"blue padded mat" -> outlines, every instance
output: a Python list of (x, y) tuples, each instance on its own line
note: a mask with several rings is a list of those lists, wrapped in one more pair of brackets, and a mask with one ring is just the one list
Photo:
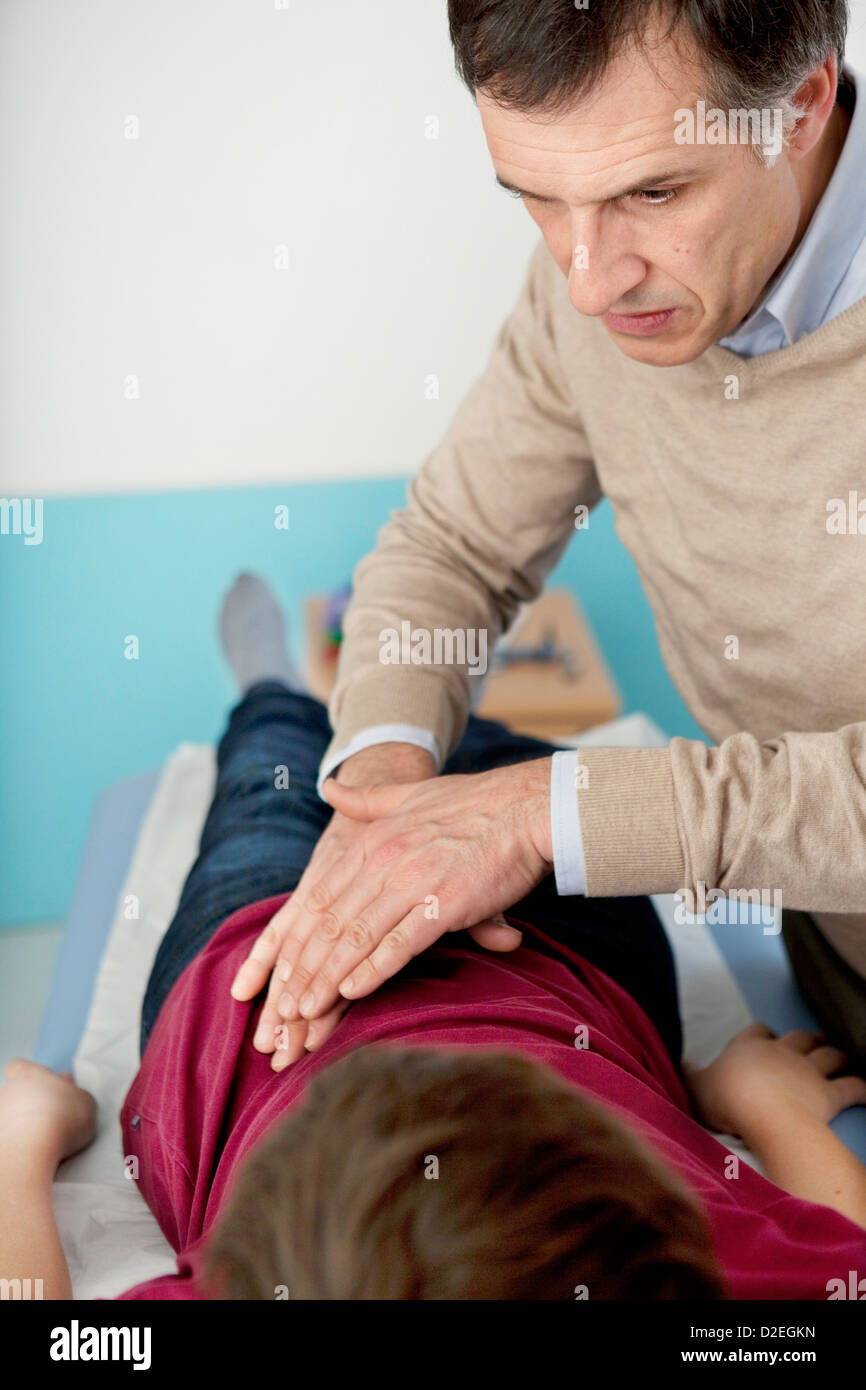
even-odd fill
[(36, 1047), (34, 1059), (57, 1070), (70, 1069), (87, 1019), (97, 974), (118, 899), (144, 816), (160, 776), (156, 771), (125, 780), (105, 790), (95, 806)]
[[(119, 782), (102, 793), (94, 812), (37, 1045), (36, 1060), (58, 1069), (70, 1068), (85, 1025), (97, 973), (118, 898), (136, 842), (139, 828), (159, 777), (158, 771)], [(715, 923), (711, 912), (706, 920), (708, 928), (754, 1015), (779, 1034), (794, 1028), (817, 1027), (793, 981), (780, 935), (765, 934), (758, 924)], [(834, 1120), (833, 1129), (858, 1157), (866, 1164), (866, 1108), (858, 1106)]]

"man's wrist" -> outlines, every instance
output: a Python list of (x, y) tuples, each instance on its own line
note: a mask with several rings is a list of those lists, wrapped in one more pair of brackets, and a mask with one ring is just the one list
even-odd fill
[(553, 866), (553, 845), (551, 823), (551, 798), (550, 791), (551, 771), (551, 757), (546, 757), (514, 765), (513, 770), (520, 796), (520, 803), (526, 812), (531, 840), (549, 868)]
[(435, 775), (436, 769), (432, 754), (414, 744), (389, 742), (372, 746), (359, 751), (344, 760), (334, 774), (341, 784), (351, 786), (365, 786), (389, 783), (410, 782), (424, 780)]

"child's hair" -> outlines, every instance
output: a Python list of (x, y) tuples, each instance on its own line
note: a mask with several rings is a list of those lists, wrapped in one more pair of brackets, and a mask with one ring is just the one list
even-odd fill
[(372, 1045), (361, 1048), (317, 1074), (302, 1104), (272, 1130), (248, 1157), (205, 1251), (207, 1291), (222, 1299), (384, 1300), (717, 1299), (725, 1293), (704, 1217), (676, 1180), (613, 1115), (566, 1084), (553, 1070), (517, 1053)]

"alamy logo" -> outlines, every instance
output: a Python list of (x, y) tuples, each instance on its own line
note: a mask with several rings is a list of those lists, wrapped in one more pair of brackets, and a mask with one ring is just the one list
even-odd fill
[(683, 888), (674, 894), (677, 904), (674, 910), (674, 918), (678, 925), (693, 925), (697, 918), (711, 919), (713, 925), (763, 925), (763, 935), (778, 935), (781, 931), (782, 892), (778, 889), (757, 888), (724, 890), (716, 888), (708, 889), (705, 881), (698, 879), (695, 889)]
[(445, 664), (468, 667), (469, 676), (483, 675), (487, 669), (487, 629), (413, 629), (409, 621), (403, 621), (399, 632), (394, 628), (382, 629), (379, 635), (380, 646), (379, 659), (382, 664), (440, 665)]
[(680, 108), (675, 113), (676, 126), (673, 139), (679, 145), (704, 145), (749, 144), (759, 146), (767, 157), (776, 157), (781, 153), (784, 135), (784, 111), (780, 107), (757, 109), (733, 109), (707, 108), (707, 103), (700, 99), (695, 110)]
[(23, 536), (25, 545), (38, 545), (42, 543), (43, 535), (43, 499), (21, 498), (0, 498), (0, 536), (12, 535)]
[(134, 1370), (148, 1370), (151, 1365), (151, 1328), (95, 1326), (80, 1326), (78, 1319), (73, 1319), (69, 1327), (57, 1326), (51, 1330), (50, 1358), (56, 1361), (132, 1361)]
[(862, 1301), (866, 1300), (866, 1277), (859, 1277), (858, 1271), (849, 1269), (847, 1282), (842, 1278), (831, 1278), (825, 1285), (829, 1301), (847, 1300)]
[(17, 1278), (0, 1278), (0, 1301), (12, 1300), (19, 1301), (42, 1300), (44, 1296), (43, 1291), (43, 1282), (42, 1278), (32, 1279), (28, 1277), (23, 1279)]
[(829, 499), (826, 504), (827, 517), (826, 522), (826, 529), (829, 535), (866, 535), (866, 497), (861, 498), (857, 490), (849, 490), (847, 499), (839, 498)]

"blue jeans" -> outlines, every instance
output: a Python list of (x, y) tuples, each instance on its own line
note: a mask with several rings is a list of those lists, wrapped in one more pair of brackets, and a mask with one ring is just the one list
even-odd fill
[[(318, 768), (331, 735), (325, 706), (308, 695), (292, 692), (276, 680), (254, 685), (234, 710), (218, 750), (218, 772), (215, 793), (202, 834), (199, 853), (187, 879), (176, 912), (157, 953), (145, 995), (141, 1027), (142, 1052), (161, 1006), (177, 978), (230, 914), (251, 902), (294, 890), (333, 811), (316, 793)], [(514, 914), (599, 967), (628, 991), (651, 1017), (676, 1065), (680, 1060), (682, 1041), (674, 963), (668, 940), (648, 897), (606, 898), (558, 897), (551, 874), (512, 909)], [(470, 716), (464, 737), (442, 771), (446, 773), (473, 773), (553, 754), (556, 748), (536, 739), (512, 733), (501, 724)], [(289, 789), (275, 788), (276, 769), (283, 765), (289, 769)], [(556, 953), (536, 937), (532, 947)]]

